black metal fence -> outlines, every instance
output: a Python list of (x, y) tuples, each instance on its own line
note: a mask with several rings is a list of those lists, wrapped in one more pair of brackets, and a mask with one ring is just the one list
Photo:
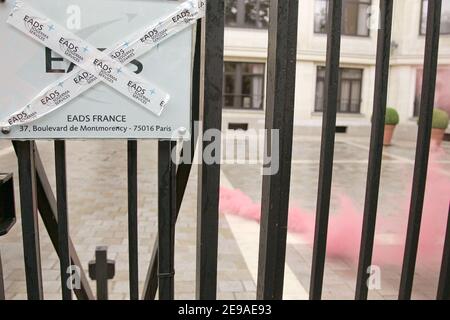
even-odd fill
[[(272, 142), (271, 129), (279, 130), (280, 146), (280, 165), (278, 174), (264, 176), (262, 188), (262, 209), (259, 251), (257, 299), (282, 299), (285, 261), (293, 134), (293, 120), (297, 50), (298, 0), (270, 0), (270, 15), (266, 123), (269, 134), (266, 154), (271, 154)], [(95, 299), (69, 235), (66, 178), (65, 141), (55, 141), (56, 199), (53, 193), (35, 143), (31, 141), (13, 141), (18, 160), (21, 210), (27, 291), (29, 299), (43, 299), (42, 278), (37, 220), (39, 213), (60, 260), (62, 291), (62, 299), (72, 299), (72, 291), (66, 285), (69, 276), (66, 271), (70, 265), (80, 266), (80, 289), (72, 289), (77, 299)], [(328, 12), (328, 36), (325, 87), (325, 97), (315, 233), (311, 274), (310, 299), (321, 299), (322, 293), (330, 203), (336, 123), (340, 53), (342, 0), (331, 0)], [(426, 183), (437, 67), (442, 0), (428, 1), (428, 17), (421, 108), (410, 212), (399, 295), (399, 299), (411, 299)], [(363, 300), (368, 298), (367, 278), (373, 251), (381, 168), (389, 70), (393, 0), (380, 0), (380, 23), (378, 36), (374, 106), (362, 234), (355, 298)], [(155, 243), (141, 299), (154, 299), (158, 290), (160, 299), (174, 299), (174, 250), (175, 226), (192, 166), (192, 161), (175, 165), (170, 157), (176, 142), (160, 141), (158, 151), (158, 237)], [(192, 123), (201, 119), (203, 130), (221, 129), (224, 43), (224, 1), (211, 1), (207, 3), (206, 18), (197, 24), (193, 79)], [(199, 164), (198, 186), (198, 205), (196, 295), (197, 299), (216, 299), (217, 283), (220, 165)], [(138, 277), (137, 164), (137, 141), (128, 141), (128, 220), (129, 242), (129, 279), (131, 299), (139, 299)], [(107, 280), (114, 275), (114, 263), (107, 260), (105, 248), (98, 248), (95, 261), (90, 263), (89, 276), (97, 281), (97, 299), (107, 299)], [(437, 299), (450, 299), (450, 222), (447, 227)], [(13, 194), (2, 191), (0, 225), (4, 223), (10, 227), (3, 229), (5, 234), (14, 222), (4, 203), (14, 203)], [(183, 152), (188, 152), (192, 160), (198, 135), (189, 142), (184, 142)], [(4, 293), (0, 259), (0, 299), (4, 299)], [(200, 152), (217, 141), (201, 141)], [(2, 190), (7, 187), (2, 178)]]

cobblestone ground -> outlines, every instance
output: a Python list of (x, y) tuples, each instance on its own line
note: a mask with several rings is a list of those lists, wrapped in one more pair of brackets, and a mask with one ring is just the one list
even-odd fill
[[(68, 190), (70, 222), (70, 233), (86, 273), (89, 260), (93, 259), (96, 246), (108, 245), (108, 258), (116, 260), (116, 274), (109, 287), (111, 299), (129, 299), (128, 278), (126, 142), (116, 141), (93, 141), (89, 142), (67, 142)], [(221, 215), (220, 224), (218, 298), (223, 299), (255, 299), (259, 229), (258, 223), (227, 215)], [(153, 142), (139, 142), (139, 245), (140, 288), (142, 289), (157, 228), (157, 185), (156, 156), (157, 144)], [(197, 173), (195, 168), (192, 173), (176, 230), (176, 299), (193, 299), (195, 295), (196, 208)], [(354, 200), (359, 210), (363, 204), (368, 152), (366, 139), (343, 137), (337, 138), (334, 188), (346, 193)], [(302, 208), (314, 211), (316, 198), (319, 153), (320, 143), (319, 138), (295, 138), (291, 198), (293, 204), (301, 203)], [(398, 142), (386, 151), (380, 199), (380, 214), (389, 215), (400, 205), (396, 198), (411, 181), (415, 144)], [(0, 238), (0, 250), (2, 257), (7, 299), (26, 299), (26, 292), (20, 219), (8, 236)], [(288, 235), (285, 297), (291, 299), (306, 299), (309, 283), (312, 248), (296, 235)], [(327, 259), (324, 289), (324, 299), (352, 299), (355, 280), (355, 266), (343, 259)], [(223, 168), (223, 184), (243, 191), (257, 203), (261, 197), (261, 173), (259, 165), (247, 165), (225, 164)], [(59, 262), (45, 229), (40, 220), (40, 235), (45, 299), (60, 299)], [(435, 295), (438, 270), (424, 266), (417, 271), (414, 297), (432, 299)], [(371, 292), (371, 299), (395, 299), (398, 288), (399, 267), (384, 268), (382, 290)], [(17, 212), (20, 216), (18, 199), (17, 166), (15, 155), (9, 143), (2, 141), (0, 145), (0, 171), (15, 173)], [(55, 179), (53, 145), (49, 142), (38, 142), (38, 147), (53, 188)], [(447, 143), (444, 148), (448, 154), (440, 159), (443, 174), (450, 176), (450, 147)], [(337, 199), (333, 193), (332, 210), (337, 204)]]

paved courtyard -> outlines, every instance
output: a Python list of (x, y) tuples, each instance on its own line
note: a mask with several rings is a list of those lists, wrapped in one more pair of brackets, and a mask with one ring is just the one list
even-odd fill
[[(110, 299), (125, 299), (129, 297), (128, 278), (126, 142), (116, 141), (92, 141), (88, 142), (69, 142), (67, 146), (68, 188), (70, 223), (70, 233), (85, 270), (93, 258), (96, 246), (107, 245), (109, 258), (116, 260), (116, 275), (110, 284)], [(259, 231), (259, 222), (222, 211), (220, 222), (218, 298), (223, 299), (255, 299), (256, 284)], [(354, 210), (360, 213), (363, 209), (368, 152), (368, 138), (356, 138), (343, 135), (337, 138), (331, 212), (332, 217), (340, 209), (342, 195), (348, 198)], [(155, 142), (139, 142), (139, 210), (140, 288), (142, 289), (157, 228), (157, 171), (156, 154), (157, 146)], [(379, 216), (401, 220), (405, 218), (397, 213), (403, 212), (407, 201), (412, 178), (415, 145), (411, 142), (396, 141), (394, 145), (385, 150), (379, 206)], [(196, 207), (196, 189), (197, 172), (194, 166), (176, 229), (176, 299), (193, 299), (195, 295)], [(319, 137), (295, 137), (291, 187), (291, 206), (303, 210), (311, 221), (316, 204), (320, 143)], [(291, 231), (288, 236), (285, 297), (289, 299), (306, 299), (309, 285), (312, 249), (307, 236)], [(20, 220), (8, 235), (0, 239), (0, 249), (2, 256), (7, 299), (25, 299), (26, 293)], [(353, 299), (357, 266), (353, 260), (344, 255), (327, 258), (324, 286), (324, 299)], [(224, 188), (240, 190), (257, 205), (261, 199), (261, 166), (256, 164), (234, 164), (227, 162), (222, 168), (222, 184)], [(45, 229), (40, 220), (41, 251), (45, 299), (60, 299), (59, 262)], [(439, 268), (436, 258), (418, 265), (413, 298), (420, 299), (431, 299), (435, 298)], [(381, 287), (370, 292), (371, 299), (396, 299), (399, 284), (400, 270), (398, 263), (381, 265)], [(15, 155), (9, 143), (2, 141), (0, 145), (0, 171), (15, 173), (16, 182), (17, 215), (20, 215), (18, 199), (17, 166)], [(38, 142), (38, 147), (50, 180), (55, 185), (53, 146), (51, 142)], [(446, 143), (435, 160), (439, 177), (450, 181), (450, 145)], [(438, 191), (445, 196), (440, 198), (442, 208), (448, 205), (450, 189)], [(389, 234), (385, 234), (381, 237), (389, 238)], [(445, 188), (449, 184), (439, 184)]]

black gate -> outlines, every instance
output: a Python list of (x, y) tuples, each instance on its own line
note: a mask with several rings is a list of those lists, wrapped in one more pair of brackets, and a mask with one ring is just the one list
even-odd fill
[[(270, 0), (270, 15), (266, 125), (269, 133), (266, 154), (271, 154), (271, 129), (280, 130), (280, 168), (277, 174), (264, 176), (262, 188), (262, 205), (257, 292), (257, 299), (282, 299), (285, 260), (293, 135), (293, 122), (296, 66), (298, 14), (298, 0)], [(69, 276), (66, 270), (72, 265), (79, 266), (81, 271), (81, 287), (73, 290), (78, 299), (95, 299), (69, 234), (68, 223), (65, 141), (55, 141), (56, 197), (53, 193), (34, 141), (13, 141), (18, 161), (21, 210), (27, 291), (29, 299), (44, 299), (43, 292), (37, 219), (40, 214), (60, 260), (63, 299), (72, 299), (72, 292), (66, 285)], [(342, 0), (331, 0), (328, 12), (328, 35), (324, 108), (317, 208), (310, 291), (310, 299), (321, 299), (322, 293), (330, 203), (338, 96), (338, 83), (340, 56)], [(428, 1), (428, 14), (422, 95), (413, 185), (401, 280), (399, 299), (411, 299), (426, 184), (437, 68), (442, 0)], [(367, 299), (368, 289), (366, 284), (373, 251), (381, 168), (389, 70), (393, 0), (381, 0), (376, 65), (375, 95), (361, 245), (355, 299)], [(142, 299), (154, 299), (158, 290), (160, 299), (174, 299), (174, 250), (175, 226), (192, 166), (192, 161), (176, 165), (172, 161), (171, 154), (176, 142), (160, 141), (158, 151), (158, 237), (155, 243), (142, 295)], [(192, 123), (201, 120), (203, 131), (210, 129), (221, 130), (224, 44), (224, 2), (208, 0), (205, 21), (198, 21), (194, 62), (192, 106)], [(198, 200), (196, 295), (197, 299), (216, 299), (217, 285), (220, 165), (199, 164)], [(138, 277), (137, 200), (137, 141), (128, 141), (128, 220), (129, 242), (129, 280), (131, 299), (139, 299)], [(107, 299), (106, 281), (114, 275), (114, 262), (107, 260), (105, 248), (98, 248), (95, 259), (89, 266), (89, 276), (97, 281), (97, 299)], [(15, 221), (11, 177), (2, 175), (0, 214), (0, 235), (5, 234)], [(437, 299), (450, 299), (450, 223), (447, 228)], [(193, 160), (198, 135), (189, 142), (184, 142), (183, 151)], [(4, 298), (4, 293), (0, 259), (0, 299)], [(204, 150), (213, 142), (201, 140), (200, 151)]]

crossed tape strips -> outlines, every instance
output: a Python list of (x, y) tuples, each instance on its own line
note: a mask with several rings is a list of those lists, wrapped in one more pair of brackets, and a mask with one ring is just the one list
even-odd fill
[(205, 0), (187, 0), (178, 6), (173, 13), (163, 18), (140, 31), (133, 34), (123, 41), (119, 42), (110, 49), (102, 52), (80, 38), (65, 29), (21, 1), (17, 1), (15, 6), (10, 15), (7, 22), (30, 37), (55, 51), (68, 60), (77, 65), (72, 71), (44, 89), (24, 107), (0, 122), (0, 127), (6, 128), (16, 125), (21, 125), (38, 119), (58, 109), (73, 99), (102, 81), (130, 99), (159, 116), (171, 97), (160, 88), (143, 78), (135, 74), (125, 67), (126, 64), (154, 48), (163, 41), (192, 25), (205, 14)]

